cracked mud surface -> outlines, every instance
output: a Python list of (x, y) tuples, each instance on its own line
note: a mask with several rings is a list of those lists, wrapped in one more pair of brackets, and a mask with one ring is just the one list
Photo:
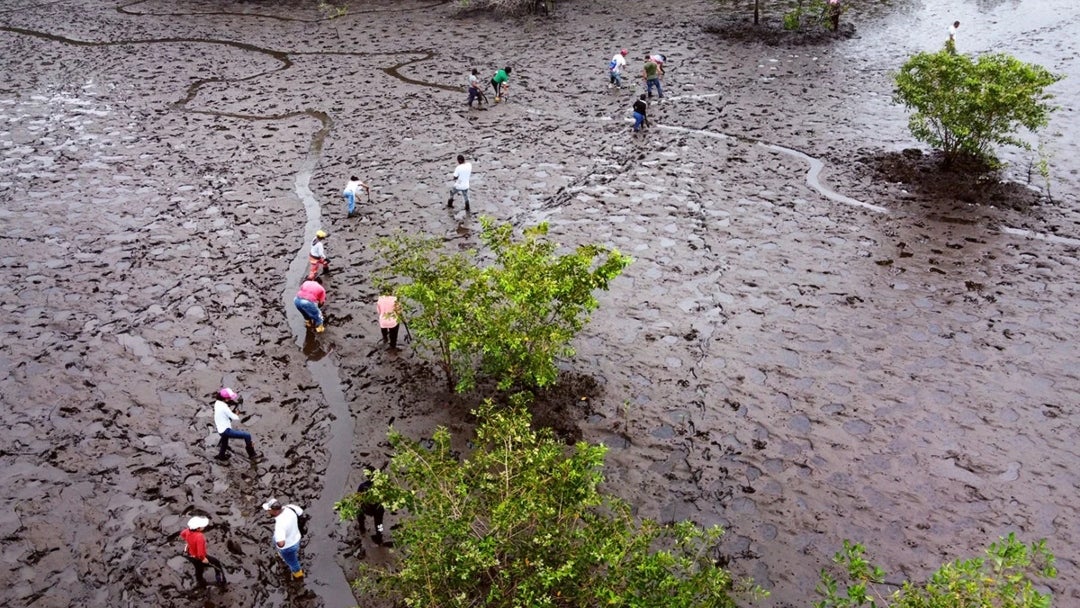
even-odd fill
[[(13, 2), (0, 9), (0, 264), (5, 270), (0, 378), (2, 396), (0, 597), (10, 606), (181, 605), (338, 606), (348, 602), (339, 563), (351, 573), (358, 544), (372, 560), (386, 555), (326, 511), (329, 501), (357, 484), (360, 463), (385, 463), (388, 423), (420, 437), (442, 423), (465, 435), (468, 403), (441, 393), (441, 382), (406, 349), (394, 358), (379, 347), (370, 272), (379, 263), (369, 244), (399, 228), (438, 234), (463, 247), (476, 243), (477, 220), (441, 206), (457, 153), (474, 161), (473, 210), (524, 225), (546, 219), (562, 243), (602, 240), (637, 259), (602, 301), (569, 369), (584, 376), (560, 423), (610, 447), (607, 484), (650, 517), (724, 524), (732, 569), (774, 589), (767, 606), (805, 606), (818, 572), (845, 537), (866, 542), (887, 569), (918, 579), (945, 559), (974, 553), (1000, 533), (1049, 538), (1062, 574), (1051, 586), (1062, 605), (1077, 601), (1077, 389), (1080, 153), (1075, 125), (1080, 75), (1075, 68), (1080, 12), (1066, 0), (1038, 12), (1022, 2), (904, 3), (890, 14), (858, 16), (856, 37), (827, 45), (785, 47), (723, 40), (701, 30), (712, 1), (570, 4), (551, 22), (453, 18), (445, 2), (369, 2), (329, 21), (310, 2)], [(1054, 88), (1062, 107), (1045, 134), (1053, 168), (1052, 205), (1023, 187), (1043, 185), (1027, 153), (1007, 153), (1009, 185), (987, 190), (951, 187), (900, 152), (911, 146), (903, 110), (890, 104), (889, 72), (906, 52), (936, 47), (953, 18), (963, 21), (961, 51), (1004, 50), (1070, 75)], [(634, 58), (653, 48), (669, 55), (668, 103), (653, 107), (654, 128), (635, 139), (625, 121), (634, 90), (607, 91), (602, 72), (608, 56), (625, 45)], [(306, 338), (290, 302), (309, 235), (319, 226), (330, 231), (329, 330)], [(314, 508), (315, 529), (302, 555), (311, 577), (305, 588), (287, 582), (259, 504), (271, 494)], [(214, 462), (210, 392), (224, 383), (240, 389), (247, 402), (241, 427), (254, 432), (263, 461)], [(209, 513), (208, 543), (231, 570), (228, 591), (196, 591), (176, 533), (193, 511)], [(467, 111), (461, 86), (470, 67), (486, 72), (513, 64), (512, 99), (491, 109)], [(375, 183), (375, 203), (347, 221), (339, 192), (350, 173)]]

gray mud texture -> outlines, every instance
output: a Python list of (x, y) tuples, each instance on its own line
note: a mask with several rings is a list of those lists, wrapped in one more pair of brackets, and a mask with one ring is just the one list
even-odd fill
[[(818, 572), (846, 538), (864, 542), (894, 575), (920, 579), (944, 560), (970, 555), (1009, 530), (1028, 540), (1046, 537), (1060, 558), (1054, 605), (1080, 605), (1077, 428), (1080, 215), (1078, 134), (1080, 10), (1072, 0), (914, 2), (849, 15), (855, 36), (811, 44), (725, 39), (702, 28), (718, 7), (711, 0), (565, 2), (552, 20), (456, 17), (451, 2), (356, 2), (332, 21), (312, 1), (10, 0), (0, 5), (0, 263), (3, 270), (0, 358), (0, 603), (7, 606), (349, 606), (347, 580), (359, 559), (386, 559), (388, 551), (336, 520), (329, 505), (360, 481), (360, 464), (385, 465), (388, 424), (421, 438), (441, 424), (467, 436), (469, 401), (451, 395), (408, 347), (391, 354), (378, 343), (371, 272), (380, 265), (371, 243), (399, 229), (443, 235), (452, 246), (476, 245), (477, 218), (444, 206), (455, 156), (462, 152), (474, 162), (473, 210), (521, 226), (547, 220), (560, 243), (605, 242), (635, 257), (577, 342), (573, 384), (549, 399), (564, 430), (610, 446), (607, 487), (653, 518), (723, 524), (730, 568), (774, 591), (765, 607), (808, 607)], [(903, 109), (892, 104), (889, 75), (910, 52), (939, 47), (952, 20), (961, 19), (961, 52), (1006, 51), (1069, 76), (1053, 88), (1062, 107), (1040, 141), (1052, 163), (1050, 202), (1030, 152), (1006, 152), (1008, 183), (972, 188), (912, 147)], [(639, 87), (607, 89), (607, 58), (624, 46), (634, 72), (648, 50), (668, 54), (667, 100), (651, 107), (652, 128), (634, 137), (626, 119)], [(311, 236), (320, 227), (330, 232), (329, 329), (307, 335), (292, 302)], [(315, 518), (302, 555), (309, 579), (294, 585), (270, 544), (271, 524), (258, 505), (271, 495), (306, 506)], [(254, 433), (262, 460), (215, 462), (210, 393), (224, 383), (246, 396), (242, 427)], [(231, 573), (228, 589), (198, 590), (176, 534), (195, 512), (209, 515), (208, 543)], [(514, 66), (509, 101), (479, 110), (465, 108), (464, 75), (475, 66), (485, 79), (504, 64)], [(346, 219), (340, 191), (352, 173), (377, 187), (357, 218)]]

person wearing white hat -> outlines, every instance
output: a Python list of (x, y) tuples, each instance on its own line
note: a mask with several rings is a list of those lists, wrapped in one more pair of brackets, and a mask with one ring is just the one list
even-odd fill
[(188, 520), (187, 528), (181, 531), (179, 536), (186, 541), (186, 552), (184, 557), (194, 565), (196, 582), (199, 587), (205, 587), (204, 570), (208, 565), (214, 568), (216, 584), (223, 587), (227, 583), (223, 566), (219, 560), (207, 554), (206, 541), (203, 532), (205, 528), (209, 523), (209, 519), (201, 516), (194, 516)]
[(292, 574), (293, 579), (301, 579), (305, 576), (299, 560), (299, 553), (302, 536), (299, 526), (299, 516), (303, 514), (303, 510), (299, 506), (292, 504), (283, 506), (275, 499), (271, 498), (261, 506), (275, 521), (275, 526), (273, 538), (276, 548)]
[(242, 404), (243, 400), (237, 393), (230, 388), (221, 388), (217, 394), (218, 399), (214, 403), (215, 426), (220, 437), (219, 446), (219, 453), (214, 457), (220, 460), (225, 460), (229, 458), (228, 439), (233, 438), (241, 439), (245, 441), (246, 452), (249, 458), (254, 459), (257, 454), (254, 448), (251, 434), (244, 431), (239, 431), (232, 428), (232, 422), (241, 419), (229, 406), (236, 407)]

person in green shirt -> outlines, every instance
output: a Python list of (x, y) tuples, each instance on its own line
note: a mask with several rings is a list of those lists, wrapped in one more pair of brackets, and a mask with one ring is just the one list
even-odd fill
[(505, 68), (497, 71), (491, 81), (491, 84), (495, 92), (495, 102), (500, 102), (502, 97), (509, 88), (508, 81), (513, 68), (509, 67), (509, 66)]
[(654, 86), (657, 90), (658, 97), (662, 99), (664, 97), (660, 80), (660, 69), (657, 63), (653, 60), (651, 56), (646, 55), (643, 71), (643, 75), (646, 81), (647, 89), (647, 97), (652, 98), (652, 90)]

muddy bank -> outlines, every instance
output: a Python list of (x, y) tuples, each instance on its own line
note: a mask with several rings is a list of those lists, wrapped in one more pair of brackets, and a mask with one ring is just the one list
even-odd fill
[[(1004, 531), (1049, 538), (1060, 558), (1059, 603), (1076, 597), (1075, 427), (1068, 405), (1078, 386), (1076, 355), (1077, 188), (1073, 130), (1077, 73), (1059, 85), (1062, 106), (1045, 142), (1056, 160), (1055, 203), (1006, 204), (883, 178), (872, 161), (911, 147), (902, 111), (889, 103), (888, 71), (895, 56), (936, 44), (954, 13), (966, 24), (961, 49), (1001, 48), (1062, 71), (1074, 53), (1080, 16), (1063, 3), (1052, 21), (1019, 5), (966, 3), (853, 17), (858, 36), (835, 44), (790, 47), (726, 41), (701, 30), (713, 2), (571, 4), (551, 21), (527, 19), (499, 28), (487, 19), (448, 19), (453, 7), (424, 3), (368, 2), (331, 21), (311, 3), (126, 3), (80, 1), (23, 5), (1, 13), (0, 152), (1, 261), (5, 270), (2, 375), (3, 596), (12, 605), (336, 605), (334, 561), (351, 570), (358, 543), (368, 559), (385, 559), (387, 551), (334, 522), (326, 501), (356, 486), (360, 463), (384, 464), (388, 424), (422, 436), (441, 423), (467, 434), (469, 403), (452, 398), (407, 348), (394, 355), (378, 345), (371, 242), (400, 228), (443, 235), (456, 246), (476, 245), (476, 218), (442, 207), (456, 153), (474, 161), (473, 210), (522, 224), (548, 219), (562, 243), (602, 240), (637, 258), (601, 305), (569, 368), (597, 382), (585, 406), (565, 404), (585, 439), (610, 443), (609, 486), (651, 517), (725, 524), (732, 569), (775, 589), (768, 606), (804, 606), (819, 569), (845, 538), (864, 540), (890, 569), (917, 578), (948, 557), (969, 554)], [(635, 91), (606, 89), (605, 61), (620, 47), (668, 54), (667, 102), (652, 107), (653, 130), (631, 138), (625, 117)], [(306, 339), (288, 302), (304, 244), (317, 224), (331, 232), (330, 330)], [(315, 507), (317, 540), (304, 550), (310, 586), (291, 585), (269, 543), (270, 525), (257, 506), (270, 494)], [(243, 392), (263, 462), (214, 462), (209, 393), (224, 382)], [(196, 511), (210, 515), (209, 546), (230, 566), (230, 589), (200, 593), (172, 535)], [(464, 108), (464, 73), (514, 65), (511, 101), (482, 111)], [(338, 191), (351, 173), (375, 183), (374, 201), (349, 221)], [(1008, 177), (1024, 184), (1027, 157), (1010, 152)], [(1067, 240), (1032, 240), (1005, 228)]]

